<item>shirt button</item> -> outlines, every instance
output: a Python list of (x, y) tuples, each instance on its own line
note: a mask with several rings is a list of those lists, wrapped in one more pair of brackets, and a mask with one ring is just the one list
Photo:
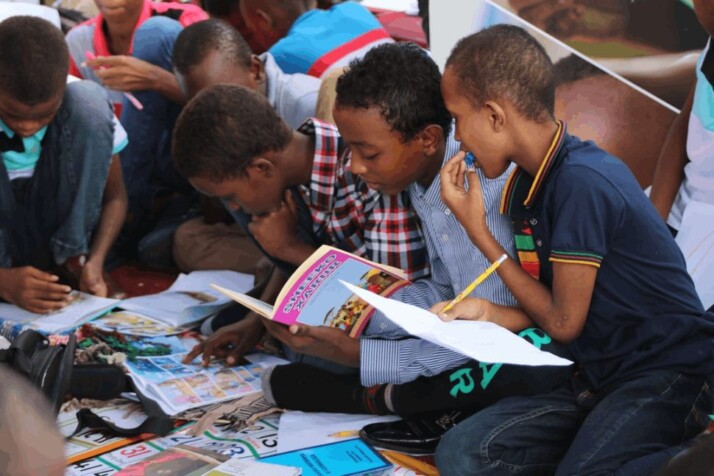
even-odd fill
[(451, 215), (451, 211), (448, 209), (446, 209), (444, 213), (445, 213), (446, 216), (450, 216)]
[(542, 240), (538, 239), (536, 240), (536, 244), (538, 247), (542, 247)]
[(536, 218), (531, 218), (530, 220), (530, 224), (534, 226), (537, 225), (538, 221)]
[(449, 240), (449, 236), (447, 234), (443, 234), (442, 236), (442, 240), (445, 242), (447, 242)]

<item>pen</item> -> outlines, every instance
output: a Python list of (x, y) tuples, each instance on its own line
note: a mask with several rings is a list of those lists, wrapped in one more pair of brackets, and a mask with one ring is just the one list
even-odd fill
[(455, 305), (461, 301), (466, 297), (480, 284), (493, 273), (508, 256), (506, 253), (501, 256), (482, 273), (468, 286), (448, 304), (443, 308), (441, 312), (445, 312), (451, 309)]
[[(143, 105), (132, 93), (124, 91), (123, 94), (131, 103), (135, 107), (139, 110), (143, 110)], [(96, 59), (96, 55), (90, 51), (86, 51), (85, 54), (86, 58), (90, 61)]]

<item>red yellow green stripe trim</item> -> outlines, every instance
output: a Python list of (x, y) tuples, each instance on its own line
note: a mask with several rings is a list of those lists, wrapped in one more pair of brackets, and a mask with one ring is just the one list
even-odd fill
[(580, 252), (551, 250), (549, 261), (554, 262), (559, 262), (575, 264), (583, 264), (593, 266), (599, 268), (601, 264), (603, 257), (597, 254), (588, 252)]

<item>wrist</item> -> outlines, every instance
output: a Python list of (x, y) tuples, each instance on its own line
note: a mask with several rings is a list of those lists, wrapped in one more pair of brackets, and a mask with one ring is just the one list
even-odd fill
[(9, 283), (12, 278), (11, 273), (11, 268), (0, 268), (0, 299), (9, 302), (13, 302), (9, 295), (8, 291), (6, 287), (6, 283)]

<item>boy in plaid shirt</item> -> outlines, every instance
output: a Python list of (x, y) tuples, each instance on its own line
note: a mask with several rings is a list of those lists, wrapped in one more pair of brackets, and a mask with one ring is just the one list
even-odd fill
[[(290, 130), (260, 94), (238, 86), (218, 85), (203, 91), (190, 103), (182, 114), (174, 134), (174, 159), (178, 170), (203, 194), (220, 198), (261, 249), (285, 274), (275, 273), (260, 299), (273, 300), (289, 275), (322, 244), (329, 244), (372, 260), (405, 270), (412, 281), (428, 276), (427, 256), (419, 223), (406, 194), (389, 196), (370, 189), (366, 183), (349, 172), (349, 153), (343, 144), (335, 127), (314, 119), (307, 120), (297, 131)], [(250, 312), (246, 317), (199, 346), (186, 357), (189, 361), (203, 351), (206, 365), (213, 350), (229, 342), (234, 345), (227, 362), (231, 363), (256, 344), (263, 331), (264, 320)], [(336, 339), (349, 337), (334, 328)]]

